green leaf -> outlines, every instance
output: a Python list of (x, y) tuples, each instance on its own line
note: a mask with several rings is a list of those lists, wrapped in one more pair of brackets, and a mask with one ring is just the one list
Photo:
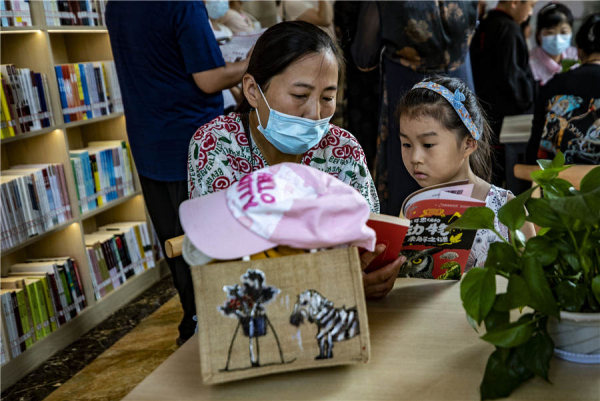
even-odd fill
[(196, 142), (194, 150), (194, 159), (197, 159), (198, 158), (199, 150), (199, 146)]
[(541, 160), (537, 160), (537, 164), (542, 168), (540, 169), (549, 169), (553, 167), (553, 161), (548, 159), (539, 159)]
[(351, 179), (354, 178), (355, 174), (353, 171), (347, 171), (345, 172), (346, 176), (350, 177)]
[(592, 282), (592, 291), (594, 296), (596, 300), (600, 303), (600, 275), (596, 275), (593, 279)]
[(530, 198), (526, 203), (527, 209), (529, 213), (527, 220), (541, 227), (546, 227), (564, 230), (565, 226), (559, 216), (552, 209), (548, 200), (544, 199)]
[(531, 371), (535, 374), (548, 381), (548, 374), (549, 364), (553, 354), (554, 346), (554, 342), (547, 332), (543, 331), (537, 331), (529, 341), (517, 348), (517, 352), (527, 369)]
[(510, 273), (515, 270), (518, 266), (519, 257), (512, 246), (504, 242), (495, 242), (490, 245), (485, 263), (485, 267), (489, 267), (508, 273)]
[(559, 150), (553, 160), (553, 167), (563, 167), (565, 162), (564, 154)]
[(568, 280), (562, 280), (555, 288), (556, 293), (558, 300), (565, 310), (571, 312), (579, 312), (586, 299), (588, 290), (585, 284), (579, 283), (575, 284)]
[(462, 280), (460, 289), (461, 291), (461, 299), (465, 310), (479, 325), (492, 308), (496, 294), (495, 273), (493, 269), (487, 268), (472, 268), (465, 276)]
[(517, 308), (521, 308), (529, 304), (530, 300), (528, 287), (523, 278), (515, 273), (512, 273), (509, 278), (509, 282), (507, 288), (507, 292), (503, 294), (499, 294), (494, 305), (494, 309), (501, 311), (509, 311)]
[(321, 158), (314, 157), (310, 160), (313, 162), (318, 164), (322, 164), (326, 163), (326, 160)]
[(534, 325), (531, 320), (532, 315), (526, 315), (529, 319), (521, 319), (517, 322), (511, 323), (498, 327), (491, 331), (489, 331), (483, 336), (481, 338), (486, 341), (500, 347), (507, 348), (516, 347), (524, 343), (530, 339), (534, 330)]
[(569, 165), (565, 167), (554, 167), (546, 169), (540, 170), (536, 170), (531, 173), (531, 177), (534, 182), (539, 185), (543, 186), (551, 180), (555, 179), (561, 171), (563, 171), (570, 167)]
[(493, 331), (495, 329), (502, 326), (508, 325), (510, 321), (510, 313), (507, 311), (500, 311), (493, 308), (487, 315), (484, 320), (485, 327), (487, 332)]
[(544, 267), (550, 264), (555, 261), (558, 255), (558, 249), (550, 244), (553, 242), (548, 238), (541, 236), (538, 236), (531, 238), (527, 241), (524, 253), (524, 256), (528, 256), (537, 258)]
[(229, 160), (227, 159), (223, 160), (222, 159), (222, 163), (227, 166), (229, 165)]
[(581, 267), (579, 259), (577, 254), (573, 253), (567, 253), (562, 255), (570, 267), (576, 272), (577, 272), (581, 271)]
[(570, 196), (574, 193), (571, 190), (573, 189), (573, 185), (569, 182), (563, 179), (557, 178), (550, 181), (544, 185), (544, 197), (550, 199), (566, 197)]
[(366, 177), (367, 175), (365, 168), (360, 164), (358, 164), (358, 166), (359, 172), (362, 177)]
[(217, 139), (226, 143), (231, 145), (232, 141), (226, 137), (221, 136)]
[(502, 355), (503, 350), (497, 350), (489, 357), (486, 367), (483, 380), (480, 386), (481, 398), (483, 400), (497, 399), (509, 396), (521, 383), (533, 376), (532, 372), (525, 368), (516, 352), (511, 352), (506, 361), (503, 360)]
[(580, 183), (580, 192), (585, 193), (591, 192), (600, 188), (600, 165), (594, 168), (584, 176)]
[(531, 188), (508, 202), (498, 210), (498, 220), (513, 231), (520, 229), (523, 225), (526, 219), (525, 202), (530, 198), (532, 193), (538, 186)]
[(579, 219), (583, 224), (592, 225), (598, 224), (598, 210), (591, 210), (584, 196), (588, 196), (593, 199), (593, 193), (585, 195), (580, 195), (565, 197), (559, 197), (549, 200), (549, 204), (556, 215), (562, 215), (570, 219)]
[(476, 321), (467, 313), (466, 314), (467, 320), (470, 326), (478, 333), (478, 325)]
[(486, 207), (472, 207), (467, 209), (459, 219), (453, 223), (449, 225), (448, 230), (457, 229), (467, 229), (471, 230), (482, 229), (494, 229), (494, 225), (495, 213), (490, 209)]
[(539, 236), (543, 236), (547, 234), (551, 229), (550, 227), (544, 227), (540, 229), (536, 234), (539, 238)]
[(530, 299), (529, 304), (533, 309), (552, 316), (559, 317), (559, 311), (558, 304), (553, 295), (540, 262), (536, 259), (531, 257), (523, 258), (523, 267), (522, 271), (524, 280), (529, 290)]

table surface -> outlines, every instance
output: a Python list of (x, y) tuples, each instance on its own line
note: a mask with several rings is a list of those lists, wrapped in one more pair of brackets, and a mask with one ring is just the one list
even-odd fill
[(533, 115), (529, 114), (524, 115), (508, 116), (504, 118), (499, 140), (502, 144), (513, 143), (527, 143), (531, 134)]
[[(371, 344), (371, 361), (365, 364), (291, 372), (211, 386), (203, 385), (201, 378), (198, 337), (194, 336), (179, 349), (133, 390), (124, 400), (253, 400), (362, 400), (366, 399), (393, 400), (480, 400), (479, 387), (488, 358), (494, 347), (480, 339), (477, 333), (468, 325), (460, 299), (460, 283), (430, 280), (405, 278), (396, 280), (396, 286), (385, 299), (367, 302)], [(600, 400), (600, 365), (581, 365), (568, 362), (552, 357), (550, 371), (550, 384), (536, 377), (525, 383), (513, 393), (510, 399), (519, 400)]]

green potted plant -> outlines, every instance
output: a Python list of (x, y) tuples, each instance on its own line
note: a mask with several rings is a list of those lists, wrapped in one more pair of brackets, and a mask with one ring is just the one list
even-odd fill
[[(486, 332), (481, 338), (497, 347), (489, 358), (480, 388), (482, 399), (495, 399), (507, 396), (523, 382), (536, 375), (548, 381), (548, 371), (556, 340), (548, 333), (555, 328), (555, 321), (564, 322), (572, 312), (576, 318), (593, 315), (597, 320), (591, 323), (591, 330), (600, 334), (600, 216), (600, 166), (593, 169), (583, 178), (578, 192), (568, 181), (558, 178), (558, 173), (571, 166), (564, 166), (564, 156), (560, 153), (552, 160), (538, 160), (541, 170), (532, 172), (531, 177), (537, 185), (504, 205), (498, 212), (498, 219), (510, 229), (510, 240), (491, 244), (484, 268), (473, 268), (463, 278), (461, 284), (461, 297), (469, 322), (475, 330), (483, 323)], [(450, 228), (494, 230), (494, 212), (483, 207), (469, 209)], [(520, 229), (527, 219), (540, 227), (537, 236), (526, 241)], [(504, 277), (508, 282), (506, 292), (496, 294), (496, 276)], [(531, 194), (539, 186), (543, 191), (543, 198), (532, 198)], [(595, 342), (597, 351), (600, 337), (590, 340)]]

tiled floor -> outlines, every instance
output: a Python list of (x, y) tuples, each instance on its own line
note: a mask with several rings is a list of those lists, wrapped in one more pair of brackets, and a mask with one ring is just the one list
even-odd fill
[(182, 315), (179, 298), (175, 296), (150, 316), (143, 320), (140, 324), (68, 381), (47, 397), (45, 401), (79, 400), (90, 401), (120, 400), (169, 356), (176, 350), (175, 340), (178, 334), (177, 326), (181, 319)]

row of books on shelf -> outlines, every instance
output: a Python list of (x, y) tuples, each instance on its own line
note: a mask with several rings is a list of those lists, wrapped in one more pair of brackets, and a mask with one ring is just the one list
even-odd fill
[(6, 249), (17, 245), (30, 237), (40, 234), (72, 218), (64, 169), (62, 164), (33, 164), (31, 165), (17, 165), (0, 172), (1, 209), (2, 213), (1, 224), (1, 239), (2, 249)]
[(48, 82), (45, 74), (35, 72), (27, 68), (17, 68), (11, 64), (0, 65), (2, 83), (1, 92), (1, 115), (0, 126), (2, 139), (52, 126), (55, 124), (48, 87)]
[[(36, 342), (44, 338), (61, 326), (77, 316), (86, 306), (86, 301), (79, 270), (76, 261), (69, 257), (60, 257), (44, 259), (32, 259), (11, 266), (8, 276), (0, 278), (2, 311), (2, 347), (10, 349), (11, 357), (16, 357), (28, 349)], [(2, 349), (5, 358), (6, 349)]]
[(56, 65), (55, 68), (64, 119), (65, 123), (94, 118), (113, 113), (123, 112), (122, 98), (115, 67), (113, 60), (102, 62)]
[(99, 231), (85, 235), (85, 243), (95, 297), (98, 300), (125, 283), (129, 278), (139, 274), (155, 266), (150, 237), (146, 222), (140, 221), (115, 223), (100, 227)]
[(32, 22), (30, 8), (28, 0), (0, 0), (0, 18), (1, 26), (5, 27), (16, 26), (32, 26)]
[(105, 4), (105, 0), (77, 0), (73, 1), (47, 0), (43, 1), (46, 24), (49, 26), (99, 26), (104, 24)]
[(89, 142), (88, 147), (83, 149), (70, 151), (70, 156), (76, 187), (80, 212), (85, 213), (113, 200), (132, 194), (134, 190), (132, 167), (132, 161), (127, 141), (114, 141), (95, 141)]

